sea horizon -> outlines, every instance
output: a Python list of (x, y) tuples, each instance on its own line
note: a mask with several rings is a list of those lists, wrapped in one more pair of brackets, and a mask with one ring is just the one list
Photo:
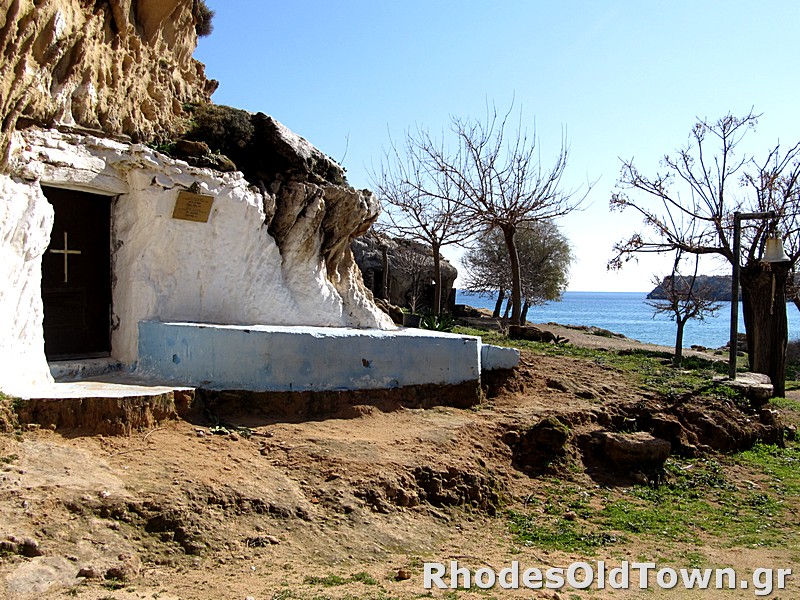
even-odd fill
[[(654, 309), (646, 303), (648, 291), (638, 292), (580, 291), (566, 291), (561, 300), (530, 307), (526, 320), (532, 324), (554, 323), (565, 325), (596, 327), (620, 334), (637, 341), (671, 347), (675, 346), (676, 324), (665, 314), (655, 314)], [(694, 319), (687, 322), (684, 332), (683, 346), (688, 348), (694, 345), (710, 348), (722, 348), (727, 344), (730, 336), (730, 301), (720, 301), (718, 312), (701, 320)], [(479, 295), (456, 289), (456, 303), (493, 310), (497, 295)], [(786, 303), (789, 340), (800, 339), (800, 313), (792, 303)], [(738, 332), (745, 333), (743, 314), (740, 301)]]

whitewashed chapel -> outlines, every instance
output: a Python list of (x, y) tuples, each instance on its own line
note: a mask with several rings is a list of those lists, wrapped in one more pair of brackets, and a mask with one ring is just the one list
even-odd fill
[(109, 357), (132, 369), (145, 363), (160, 376), (192, 384), (251, 389), (294, 389), (303, 378), (322, 389), (392, 387), (420, 383), (457, 383), (478, 378), (483, 348), (477, 338), (455, 336), (424, 340), (425, 334), (399, 331), (390, 340), (379, 332), (396, 329), (365, 288), (349, 247), (353, 238), (366, 232), (380, 208), (372, 193), (347, 186), (340, 166), (266, 114), (239, 116), (252, 131), (248, 175), (200, 167), (221, 160), (196, 143), (183, 161), (158, 152), (143, 142), (176, 140), (186, 131), (191, 107), (208, 106), (217, 82), (206, 79), (202, 65), (191, 57), (197, 42), (197, 0), (110, 0), (103, 2), (17, 0), (0, 15), (0, 117), (0, 390), (14, 394), (52, 381), (48, 362), (66, 358)]
[[(27, 2), (14, 3), (3, 17), (0, 42), (4, 58), (0, 104), (4, 110), (0, 188), (0, 380), (4, 390), (50, 380), (47, 358), (110, 356), (130, 365), (136, 362), (138, 321), (153, 319), (235, 324), (300, 324), (324, 326), (391, 327), (391, 321), (373, 305), (362, 285), (348, 248), (349, 240), (377, 216), (378, 206), (370, 194), (305, 176), (284, 179), (269, 190), (254, 188), (239, 172), (223, 173), (173, 160), (134, 140), (175, 133), (184, 122), (183, 103), (206, 102), (216, 84), (205, 79), (202, 66), (190, 56), (196, 43), (192, 0), (141, 1), (119, 0), (88, 7), (77, 1), (61, 0), (40, 6)], [(280, 138), (302, 160), (334, 164), (297, 135), (274, 123)]]

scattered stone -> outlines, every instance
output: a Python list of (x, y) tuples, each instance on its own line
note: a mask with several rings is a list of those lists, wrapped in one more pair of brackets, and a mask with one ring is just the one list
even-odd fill
[(546, 386), (551, 389), (555, 389), (559, 391), (566, 392), (572, 391), (569, 385), (561, 380), (552, 378), (548, 378), (546, 381)]
[(78, 572), (77, 577), (83, 577), (87, 579), (102, 579), (104, 575), (96, 566), (92, 565), (85, 567), (81, 568)]
[(281, 540), (274, 536), (270, 535), (265, 535), (261, 536), (252, 536), (245, 539), (245, 543), (247, 547), (267, 547), (270, 545), (279, 545), (281, 542)]
[(43, 555), (43, 553), (39, 546), (39, 543), (35, 540), (29, 538), (25, 538), (19, 545), (18, 554), (30, 558), (41, 556)]
[(620, 467), (638, 467), (661, 468), (671, 452), (671, 445), (668, 441), (658, 438), (647, 432), (625, 433), (617, 433), (606, 431), (597, 431), (592, 434), (602, 441), (605, 454), (612, 463)]
[(409, 570), (405, 568), (399, 568), (395, 578), (398, 581), (406, 580), (410, 579), (412, 575), (411, 574), (410, 570)]
[(562, 516), (563, 519), (569, 521), (574, 521), (576, 520), (578, 516), (576, 512), (574, 511), (566, 511)]
[(234, 432), (231, 432), (228, 437), (231, 441), (239, 441), (240, 438), (238, 434)]
[(120, 562), (117, 564), (108, 568), (104, 574), (105, 579), (114, 580), (124, 582), (129, 581), (138, 576), (141, 570), (141, 561), (136, 555), (120, 554), (118, 558)]
[(510, 325), (508, 331), (508, 337), (511, 339), (518, 339), (538, 342), (562, 344), (567, 343), (569, 340), (556, 335), (551, 332), (542, 330), (533, 326), (522, 326)]

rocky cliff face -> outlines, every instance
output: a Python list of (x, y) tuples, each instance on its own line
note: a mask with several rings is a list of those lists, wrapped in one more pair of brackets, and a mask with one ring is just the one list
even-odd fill
[[(431, 250), (418, 242), (385, 236), (370, 230), (363, 236), (353, 240), (352, 248), (355, 259), (364, 276), (364, 280), (375, 296), (381, 297), (384, 265), (383, 250), (386, 249), (388, 268), (387, 300), (392, 304), (417, 311), (429, 310), (434, 302), (434, 291), (431, 283), (435, 277)], [(458, 274), (458, 270), (443, 258), (440, 266), (444, 293), (442, 303), (446, 303)]]
[(11, 132), (20, 125), (31, 122), (47, 126), (80, 126), (113, 135), (128, 135), (135, 141), (148, 140), (160, 135), (167, 135), (181, 127), (184, 103), (207, 102), (218, 83), (206, 79), (203, 65), (191, 57), (197, 41), (193, 0), (8, 0), (0, 13), (0, 54), (3, 58), (0, 68), (0, 164), (4, 164)]

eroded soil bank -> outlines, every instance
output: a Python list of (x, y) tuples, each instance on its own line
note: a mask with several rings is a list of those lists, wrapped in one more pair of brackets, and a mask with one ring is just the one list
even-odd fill
[[(699, 485), (748, 498), (772, 529), (797, 530), (797, 490), (787, 487), (779, 499), (770, 475), (728, 459), (726, 453), (762, 441), (782, 442), (784, 425), (797, 419), (791, 405), (743, 412), (741, 403), (723, 394), (670, 394), (603, 359), (602, 352), (618, 353), (621, 349), (593, 350), (602, 354), (552, 356), (534, 347), (523, 351), (521, 367), (510, 376), (488, 382), (487, 397), (478, 406), (414, 408), (352, 404), (346, 412), (302, 419), (253, 417), (236, 401), (224, 415), (200, 411), (127, 436), (88, 435), (79, 430), (15, 427), (10, 411), (4, 415), (11, 432), (0, 435), (0, 583), (10, 598), (353, 598), (414, 598), (429, 593), (423, 586), (423, 563), (456, 560), (474, 569), (489, 565), (499, 570), (516, 560), (525, 566), (566, 566), (574, 560), (659, 560), (675, 565), (729, 565), (748, 573), (758, 566), (783, 566), (798, 560), (798, 538), (790, 533), (777, 544), (730, 538), (705, 524), (690, 536), (664, 528), (663, 540), (642, 525), (640, 535), (611, 520), (609, 510), (623, 500), (640, 503), (646, 490), (656, 492), (685, 473), (702, 473)], [(608, 432), (625, 436), (637, 431), (670, 443), (671, 459), (665, 472), (658, 454), (626, 454), (626, 448), (609, 451)], [(494, 590), (488, 596), (587, 598), (632, 597), (638, 590)], [(520, 518), (544, 532), (578, 532), (573, 545), (520, 533)], [(698, 592), (697, 597), (753, 597), (753, 590)], [(486, 597), (487, 592), (433, 590), (434, 597)], [(712, 508), (727, 511), (739, 500), (718, 495)], [(692, 597), (690, 592), (654, 591), (650, 597)], [(795, 584), (784, 596), (797, 597)], [(743, 512), (731, 520), (751, 518)]]

